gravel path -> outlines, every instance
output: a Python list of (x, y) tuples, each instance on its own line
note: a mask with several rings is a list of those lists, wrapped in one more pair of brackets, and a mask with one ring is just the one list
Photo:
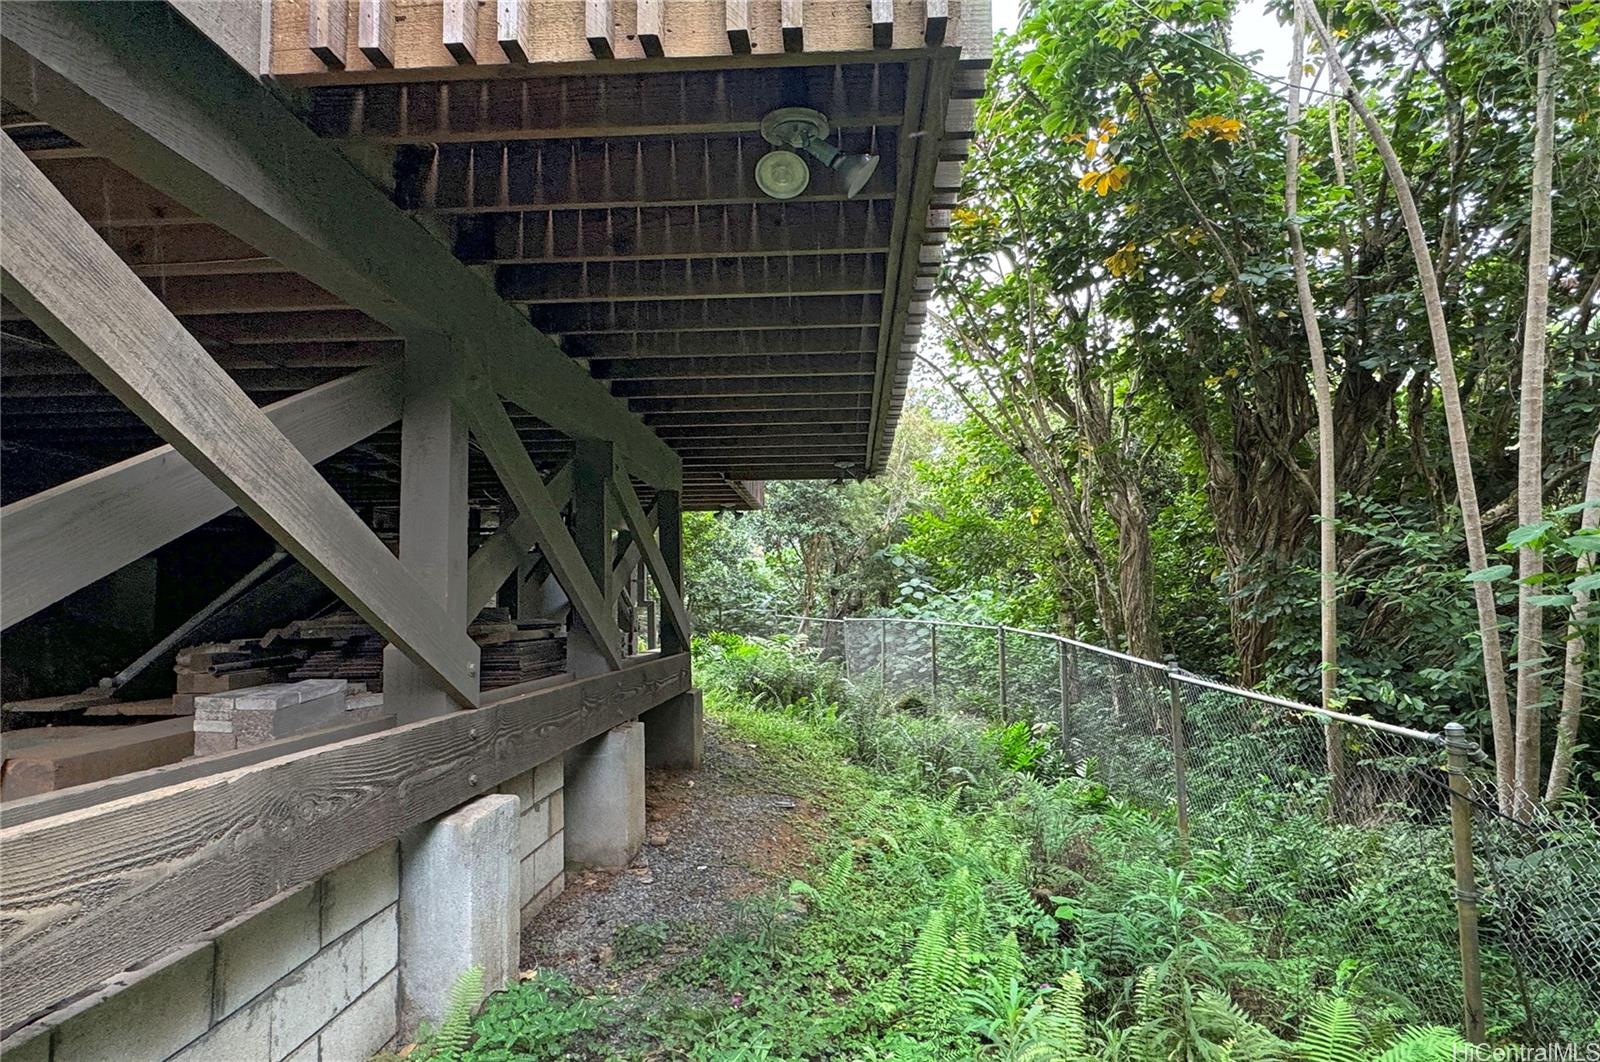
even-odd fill
[(753, 750), (707, 719), (704, 763), (700, 771), (653, 771), (647, 781), (647, 841), (630, 867), (620, 872), (587, 871), (568, 875), (565, 891), (522, 930), (522, 967), (554, 970), (582, 987), (628, 992), (651, 980), (698, 943), (727, 930), (737, 921), (739, 901), (790, 877), (802, 867), (820, 833), (817, 811), (796, 794), (800, 788), (767, 767)]

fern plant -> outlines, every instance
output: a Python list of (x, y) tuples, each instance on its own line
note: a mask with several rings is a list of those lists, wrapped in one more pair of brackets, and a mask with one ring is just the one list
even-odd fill
[(451, 987), (445, 1012), (433, 1037), (429, 1062), (462, 1062), (463, 1055), (472, 1037), (472, 1016), (483, 996), (484, 973), (481, 967), (474, 965), (462, 972)]

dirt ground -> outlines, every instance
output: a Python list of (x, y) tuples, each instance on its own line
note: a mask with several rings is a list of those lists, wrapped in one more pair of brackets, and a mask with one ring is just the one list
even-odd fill
[(707, 718), (704, 761), (700, 771), (652, 771), (647, 779), (647, 840), (631, 866), (619, 872), (569, 871), (564, 892), (522, 930), (523, 970), (550, 969), (585, 988), (627, 992), (652, 979), (694, 945), (734, 926), (741, 901), (797, 874), (821, 835), (820, 812), (799, 795), (804, 788), (763, 763), (753, 750)]

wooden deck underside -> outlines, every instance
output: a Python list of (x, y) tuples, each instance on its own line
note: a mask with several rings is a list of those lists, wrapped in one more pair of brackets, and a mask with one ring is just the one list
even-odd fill
[[(648, 3), (610, 3), (612, 60), (596, 59), (581, 2), (522, 4), (532, 24), (532, 63), (511, 63), (497, 39), (496, 4), (476, 5), (475, 61), (460, 63), (443, 43), (450, 3), (277, 2), (272, 8), (269, 69), (317, 134), (335, 143), (403, 208), (435, 233), (682, 457), (685, 508), (747, 508), (756, 501), (750, 481), (871, 474), (886, 457), (898, 413), (983, 77), (984, 50), (929, 44), (947, 31), (925, 4), (873, 5), (873, 19), (890, 17), (892, 48), (876, 48), (866, 4), (668, 3), (660, 58), (647, 57), (636, 30), (655, 16)], [(251, 397), (263, 405), (367, 366), (400, 362), (404, 344), (396, 332), (8, 101), (2, 118), (8, 133)], [(160, 444), (150, 429), (7, 303), (0, 397), (8, 453), (28, 460), (35, 474), (6, 484), (6, 501)], [(767, 111), (792, 104), (814, 107), (831, 117), (840, 148), (879, 153), (881, 166), (859, 197), (846, 200), (835, 176), (815, 164), (811, 186), (795, 201), (772, 201), (754, 185), (754, 163), (768, 148), (757, 129)], [(396, 424), (331, 457), (320, 467), (341, 495), (358, 507), (394, 505), (400, 433)], [(545, 474), (572, 454), (571, 438), (511, 404), (507, 408), (532, 458)], [(310, 47), (308, 20), (321, 7), (344, 16), (343, 69)], [(359, 18), (371, 7), (393, 21), (388, 37), (394, 69), (376, 68), (361, 50)], [(469, 486), (475, 507), (495, 510), (502, 489), (489, 464), (474, 452)], [(787, 52), (782, 29), (798, 16), (804, 28)]]

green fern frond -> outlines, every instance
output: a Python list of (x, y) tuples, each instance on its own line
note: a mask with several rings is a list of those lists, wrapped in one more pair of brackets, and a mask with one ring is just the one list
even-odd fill
[(1360, 1024), (1347, 1000), (1341, 997), (1331, 997), (1320, 1000), (1313, 1004), (1296, 1046), (1296, 1054), (1306, 1062), (1362, 1062), (1362, 1033)]
[(1423, 1027), (1410, 1029), (1400, 1035), (1374, 1062), (1448, 1062), (1460, 1056), (1460, 1048), (1466, 1043), (1454, 1030), (1443, 1027)]
[(481, 967), (475, 965), (462, 972), (450, 989), (446, 1011), (434, 1036), (431, 1062), (459, 1062), (472, 1036), (472, 1016), (483, 996), (484, 973)]

